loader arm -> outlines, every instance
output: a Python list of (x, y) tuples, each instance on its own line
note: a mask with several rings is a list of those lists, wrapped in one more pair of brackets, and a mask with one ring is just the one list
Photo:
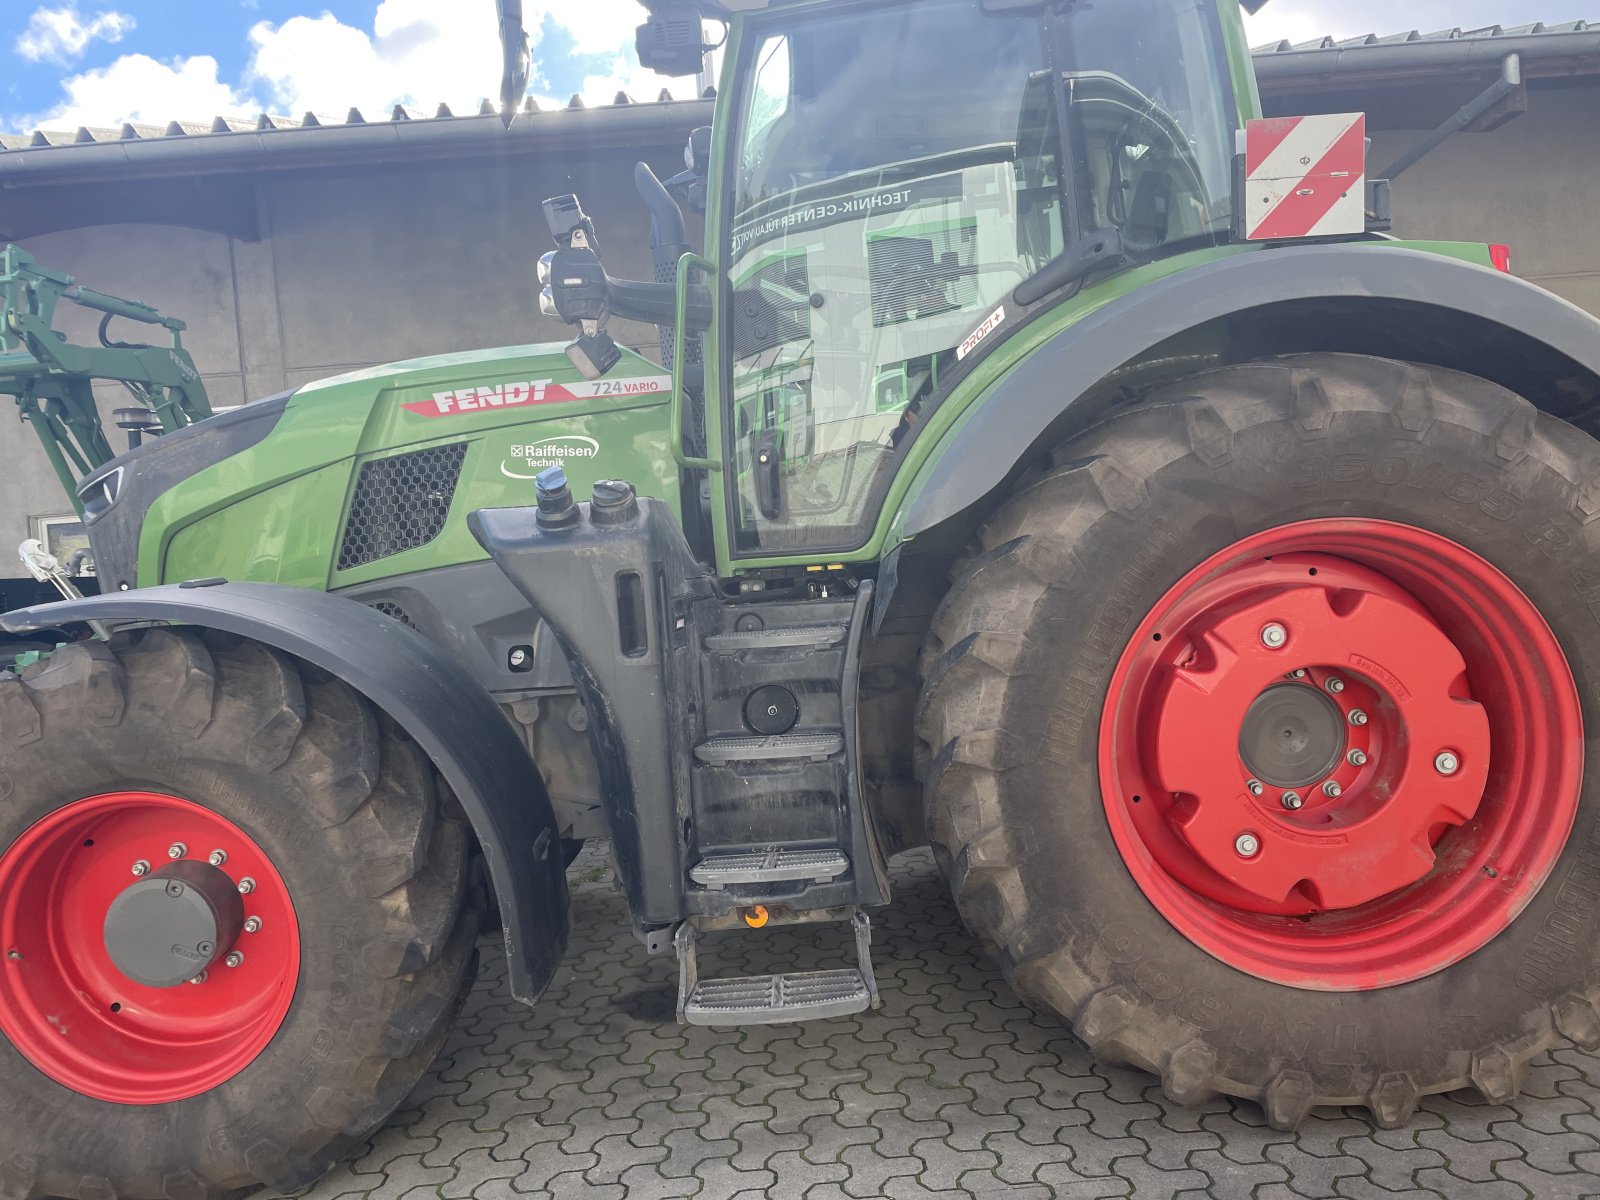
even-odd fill
[[(32, 425), (74, 508), (83, 515), (76, 489), (78, 480), (116, 456), (105, 434), (92, 389), (97, 379), (123, 384), (136, 404), (124, 426), (139, 434), (172, 432), (212, 415), (206, 389), (181, 336), (187, 325), (144, 304), (84, 288), (71, 276), (41, 267), (21, 248), (9, 245), (0, 256), (0, 393), (14, 397), (25, 421)], [(102, 315), (97, 346), (76, 345), (55, 327), (56, 312), (62, 299)], [(171, 342), (162, 346), (115, 341), (108, 336), (109, 324), (118, 318), (165, 329)]]

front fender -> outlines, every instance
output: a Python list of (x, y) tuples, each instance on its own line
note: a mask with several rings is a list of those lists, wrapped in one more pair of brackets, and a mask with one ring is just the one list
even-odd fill
[(568, 899), (559, 831), (538, 770), (489, 693), (436, 643), (365, 605), (326, 593), (275, 584), (219, 582), (160, 586), (20, 609), (0, 617), (0, 629), (16, 634), (84, 622), (172, 622), (220, 630), (256, 640), (339, 676), (393, 718), (426, 752), (461, 803), (483, 850), (503, 917), (511, 992), (531, 1004), (549, 983), (567, 941)]
[[(1275, 315), (1291, 308), (1363, 304), (1384, 307), (1380, 323), (1403, 310), (1420, 335), (1445, 329), (1427, 362), (1480, 374), (1539, 403), (1538, 386), (1557, 391), (1552, 375), (1584, 376), (1600, 396), (1600, 320), (1552, 293), (1501, 272), (1446, 256), (1382, 244), (1340, 244), (1283, 247), (1226, 257), (1162, 277), (1105, 304), (1061, 330), (987, 389), (945, 436), (917, 477), (900, 522), (901, 538), (914, 537), (965, 511), (995, 490), (1052, 435), (1062, 434), (1064, 416), (1113, 372), (1173, 338), (1212, 322), (1233, 318), (1263, 330), (1249, 341), (1258, 354), (1327, 349), (1405, 358), (1404, 338), (1392, 344), (1274, 344), (1268, 327)], [(1484, 354), (1496, 335), (1515, 353)], [(1458, 358), (1438, 346), (1453, 339), (1460, 344)]]

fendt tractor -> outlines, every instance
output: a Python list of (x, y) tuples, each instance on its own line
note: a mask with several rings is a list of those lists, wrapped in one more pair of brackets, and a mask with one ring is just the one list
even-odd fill
[[(1238, 0), (646, 0), (637, 42), (646, 67), (692, 75), (725, 32), (717, 115), (668, 187), (640, 166), (655, 279), (614, 279), (577, 197), (543, 204), (556, 249), (528, 266), (573, 340), (413, 360), (314, 383), (213, 416), (174, 319), (82, 287), (13, 250), (4, 265), (0, 374), (82, 506), (101, 594), (86, 597), (38, 545), (24, 557), (72, 598), (0, 617), (26, 645), (0, 674), (0, 1189), (9, 1197), (200, 1199), (306, 1184), (357, 1146), (405, 1097), (440, 1049), (472, 977), (480, 931), (502, 929), (509, 991), (536, 1007), (567, 942), (566, 861), (583, 840), (605, 838), (643, 949), (677, 960), (679, 1021), (720, 1027), (832, 1017), (877, 1007), (870, 911), (891, 902), (889, 861), (930, 845), (969, 928), (1019, 994), (1105, 1059), (1147, 1069), (1177, 1104), (1237, 1096), (1289, 1129), (1317, 1105), (1360, 1106), (1383, 1128), (1407, 1124), (1421, 1097), (1460, 1088), (1509, 1100), (1529, 1059), (1561, 1038), (1600, 1047), (1600, 776), (1586, 731), (1600, 730), (1600, 322), (1512, 274), (1500, 247), (1395, 239), (1358, 114), (1263, 119)], [(698, 969), (707, 941), (759, 957), (779, 927), (838, 921), (855, 966), (724, 979)], [(519, 0), (501, 0), (507, 113), (521, 102), (528, 64)], [(126, 383), (137, 403), (117, 418), (141, 443), (113, 455), (93, 400), (94, 384)], [(53, 326), (58, 301), (102, 313), (100, 345), (76, 346)], [(611, 317), (659, 326), (652, 357), (617, 344)], [(705, 244), (690, 248), (684, 211), (705, 210)]]

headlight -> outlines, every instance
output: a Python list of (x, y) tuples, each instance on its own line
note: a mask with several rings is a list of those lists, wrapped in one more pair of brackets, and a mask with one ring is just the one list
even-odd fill
[(541, 286), (547, 286), (551, 281), (555, 252), (551, 251), (543, 255), (538, 261), (537, 273), (538, 281)]
[(547, 317), (560, 319), (560, 314), (556, 304), (552, 289), (547, 286), (542, 291), (540, 297), (540, 306), (542, 314)]

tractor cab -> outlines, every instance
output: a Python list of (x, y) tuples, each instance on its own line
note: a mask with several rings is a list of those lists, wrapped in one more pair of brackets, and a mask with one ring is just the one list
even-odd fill
[[(680, 355), (686, 462), (725, 481), (686, 522), (706, 528), (706, 554), (732, 570), (759, 560), (850, 554), (873, 540), (892, 483), (943, 396), (1036, 311), (1039, 298), (1069, 296), (1095, 275), (1235, 239), (1235, 130), (1255, 112), (1252, 76), (1229, 69), (1244, 41), (1238, 5), (1207, 0), (1132, 0), (1112, 5), (1026, 5), (994, 0), (897, 0), (871, 4), (736, 5), (655, 4), (639, 35), (641, 61), (670, 74), (700, 69), (702, 19), (727, 21), (721, 128), (696, 133), (674, 191), (707, 207), (707, 259), (686, 259), (678, 205), (650, 176), (640, 187), (651, 209), (658, 281), (680, 265), (684, 323), (663, 325), (663, 355)], [(569, 216), (551, 220), (566, 270), (544, 269), (547, 309), (580, 327), (572, 361), (591, 371), (605, 366), (604, 319), (611, 313), (660, 322), (667, 298), (577, 267)]]
[(1027, 13), (964, 0), (920, 0), (857, 10), (792, 8), (747, 19), (732, 50), (734, 95), (716, 231), (731, 301), (720, 367), (728, 465), (737, 483), (728, 515), (736, 551), (848, 550), (867, 537), (896, 461), (911, 450), (924, 410), (1005, 320), (1010, 295), (1086, 235), (1115, 236), (1129, 259), (1214, 243), (1229, 236), (1234, 109), (1227, 92), (1223, 33), (1215, 6), (1195, 0), (1146, 0)]

